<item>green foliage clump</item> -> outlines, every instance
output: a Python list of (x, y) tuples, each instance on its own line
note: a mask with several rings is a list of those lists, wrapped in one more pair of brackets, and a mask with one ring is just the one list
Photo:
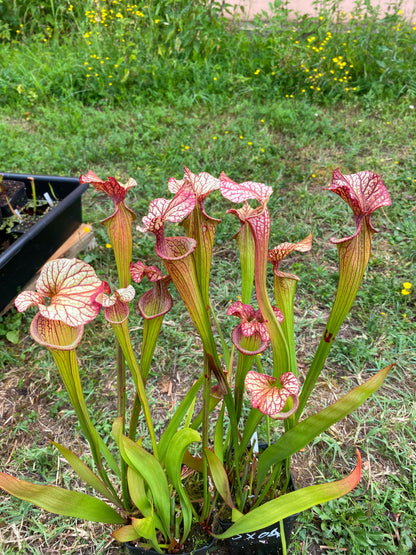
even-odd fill
[(366, 2), (357, 2), (351, 14), (340, 11), (339, 1), (327, 0), (309, 17), (291, 13), (286, 2), (275, 2), (271, 13), (258, 15), (249, 25), (237, 17), (229, 5), (212, 1), (162, 0), (139, 4), (116, 0), (90, 0), (84, 3), (58, 2), (41, 3), (35, 0), (7, 2), (0, 0), (0, 48), (2, 63), (0, 67), (0, 88), (3, 103), (22, 102), (33, 104), (52, 98), (60, 99), (74, 96), (85, 102), (153, 101), (167, 98), (173, 102), (220, 104), (228, 96), (284, 97), (305, 96), (320, 102), (359, 98), (366, 94), (372, 98), (416, 96), (416, 69), (412, 62), (416, 55), (416, 27), (406, 20), (398, 5), (390, 6), (386, 13)]

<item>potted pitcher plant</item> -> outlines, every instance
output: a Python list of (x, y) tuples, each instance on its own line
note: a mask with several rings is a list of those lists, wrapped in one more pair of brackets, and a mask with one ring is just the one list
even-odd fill
[[(169, 179), (170, 199), (155, 198), (137, 229), (142, 241), (155, 239), (155, 251), (161, 263), (157, 267), (131, 258), (136, 214), (125, 204), (128, 191), (137, 184), (132, 178), (124, 185), (111, 176), (104, 181), (90, 171), (80, 179), (111, 197), (115, 210), (104, 222), (114, 253), (119, 283), (112, 287), (89, 264), (77, 259), (58, 259), (44, 265), (34, 291), (20, 293), (15, 303), (18, 310), (37, 309), (30, 328), (33, 339), (50, 351), (90, 448), (94, 464), (87, 464), (82, 457), (54, 440), (53, 444), (83, 482), (96, 493), (75, 492), (58, 487), (31, 483), (0, 472), (0, 488), (50, 512), (113, 525), (113, 538), (143, 553), (203, 553), (211, 549), (232, 552), (232, 540), (248, 535), (253, 542), (278, 541), (272, 552), (286, 553), (289, 535), (284, 528), (284, 520), (317, 504), (344, 496), (358, 484), (361, 474), (361, 459), (359, 451), (352, 471), (339, 480), (293, 490), (290, 484), (291, 457), (327, 429), (363, 404), (383, 383), (392, 366), (384, 368), (331, 405), (305, 418), (303, 413), (337, 335), (353, 303), (369, 260), (373, 233), (371, 214), (378, 208), (392, 204), (380, 177), (368, 170), (345, 176), (336, 169), (329, 190), (340, 196), (353, 211), (357, 231), (349, 237), (332, 240), (338, 250), (339, 264), (338, 288), (328, 320), (309, 368), (303, 374), (297, 369), (294, 306), (298, 277), (281, 269), (285, 258), (294, 252), (307, 253), (312, 247), (312, 235), (270, 248), (269, 239), (272, 222), (267, 204), (273, 191), (269, 185), (249, 181), (238, 184), (224, 174), (217, 178), (205, 172), (195, 174), (185, 167), (183, 180)], [(156, 430), (146, 385), (163, 319), (173, 305), (170, 289), (175, 287), (200, 338), (201, 356), (192, 367), (195, 379), (181, 402), (175, 407), (161, 432)], [(101, 437), (91, 420), (91, 410), (83, 394), (76, 353), (86, 325), (91, 323), (101, 311), (114, 333), (117, 350), (117, 382), (114, 387), (118, 411), (112, 423), (112, 438)], [(216, 228), (222, 223), (205, 212), (204, 201), (211, 194), (222, 195), (226, 210), (242, 224), (234, 238), (238, 248), (241, 268), (241, 289), (236, 289), (226, 315), (217, 315), (210, 298), (210, 284), (216, 280), (213, 249)], [(138, 319), (132, 307), (137, 290), (143, 281), (151, 286), (137, 298), (142, 328), (140, 355), (134, 351), (130, 334)], [(237, 323), (229, 337), (222, 330), (223, 322), (235, 318)], [(273, 290), (267, 290), (268, 270), (273, 273)], [(129, 373), (135, 385), (131, 391), (126, 390)], [(138, 435), (138, 423), (146, 427), (146, 434)], [(179, 224), (184, 229), (170, 234), (169, 229)], [(264, 532), (272, 525), (274, 533)]]

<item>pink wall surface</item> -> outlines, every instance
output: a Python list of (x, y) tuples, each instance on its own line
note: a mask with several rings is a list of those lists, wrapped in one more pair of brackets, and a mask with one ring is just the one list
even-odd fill
[[(237, 7), (236, 13), (241, 15), (242, 19), (250, 20), (255, 14), (263, 12), (261, 10), (269, 11), (269, 4), (274, 0), (226, 0), (227, 3)], [(289, 9), (295, 12), (313, 14), (316, 7), (311, 0), (289, 0)], [(416, 0), (404, 0), (402, 3), (402, 12), (412, 21), (416, 22)], [(354, 7), (355, 0), (341, 0), (341, 7), (348, 15)], [(383, 14), (385, 13), (389, 4), (389, 0), (372, 0), (372, 6), (381, 6)], [(237, 8), (242, 5), (244, 6), (244, 13)]]

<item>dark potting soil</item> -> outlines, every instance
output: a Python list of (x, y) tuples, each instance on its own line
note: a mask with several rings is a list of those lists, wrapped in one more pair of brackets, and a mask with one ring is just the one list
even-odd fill
[(12, 180), (3, 180), (0, 184), (0, 210), (3, 218), (14, 215), (12, 209), (16, 209), (19, 210), (25, 206), (28, 201), (24, 182)]
[[(0, 254), (13, 244), (18, 238), (26, 233), (50, 208), (49, 204), (43, 199), (38, 199), (35, 209), (33, 203), (30, 206), (26, 192), (25, 183), (13, 180), (3, 180), (0, 184)], [(12, 211), (17, 211), (20, 218)]]

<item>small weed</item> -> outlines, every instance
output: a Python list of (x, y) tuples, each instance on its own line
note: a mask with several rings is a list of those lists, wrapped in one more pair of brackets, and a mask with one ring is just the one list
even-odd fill
[(0, 316), (0, 337), (4, 337), (8, 342), (15, 344), (19, 343), (20, 331), (22, 324), (22, 315), (15, 310), (14, 310), (7, 316)]

